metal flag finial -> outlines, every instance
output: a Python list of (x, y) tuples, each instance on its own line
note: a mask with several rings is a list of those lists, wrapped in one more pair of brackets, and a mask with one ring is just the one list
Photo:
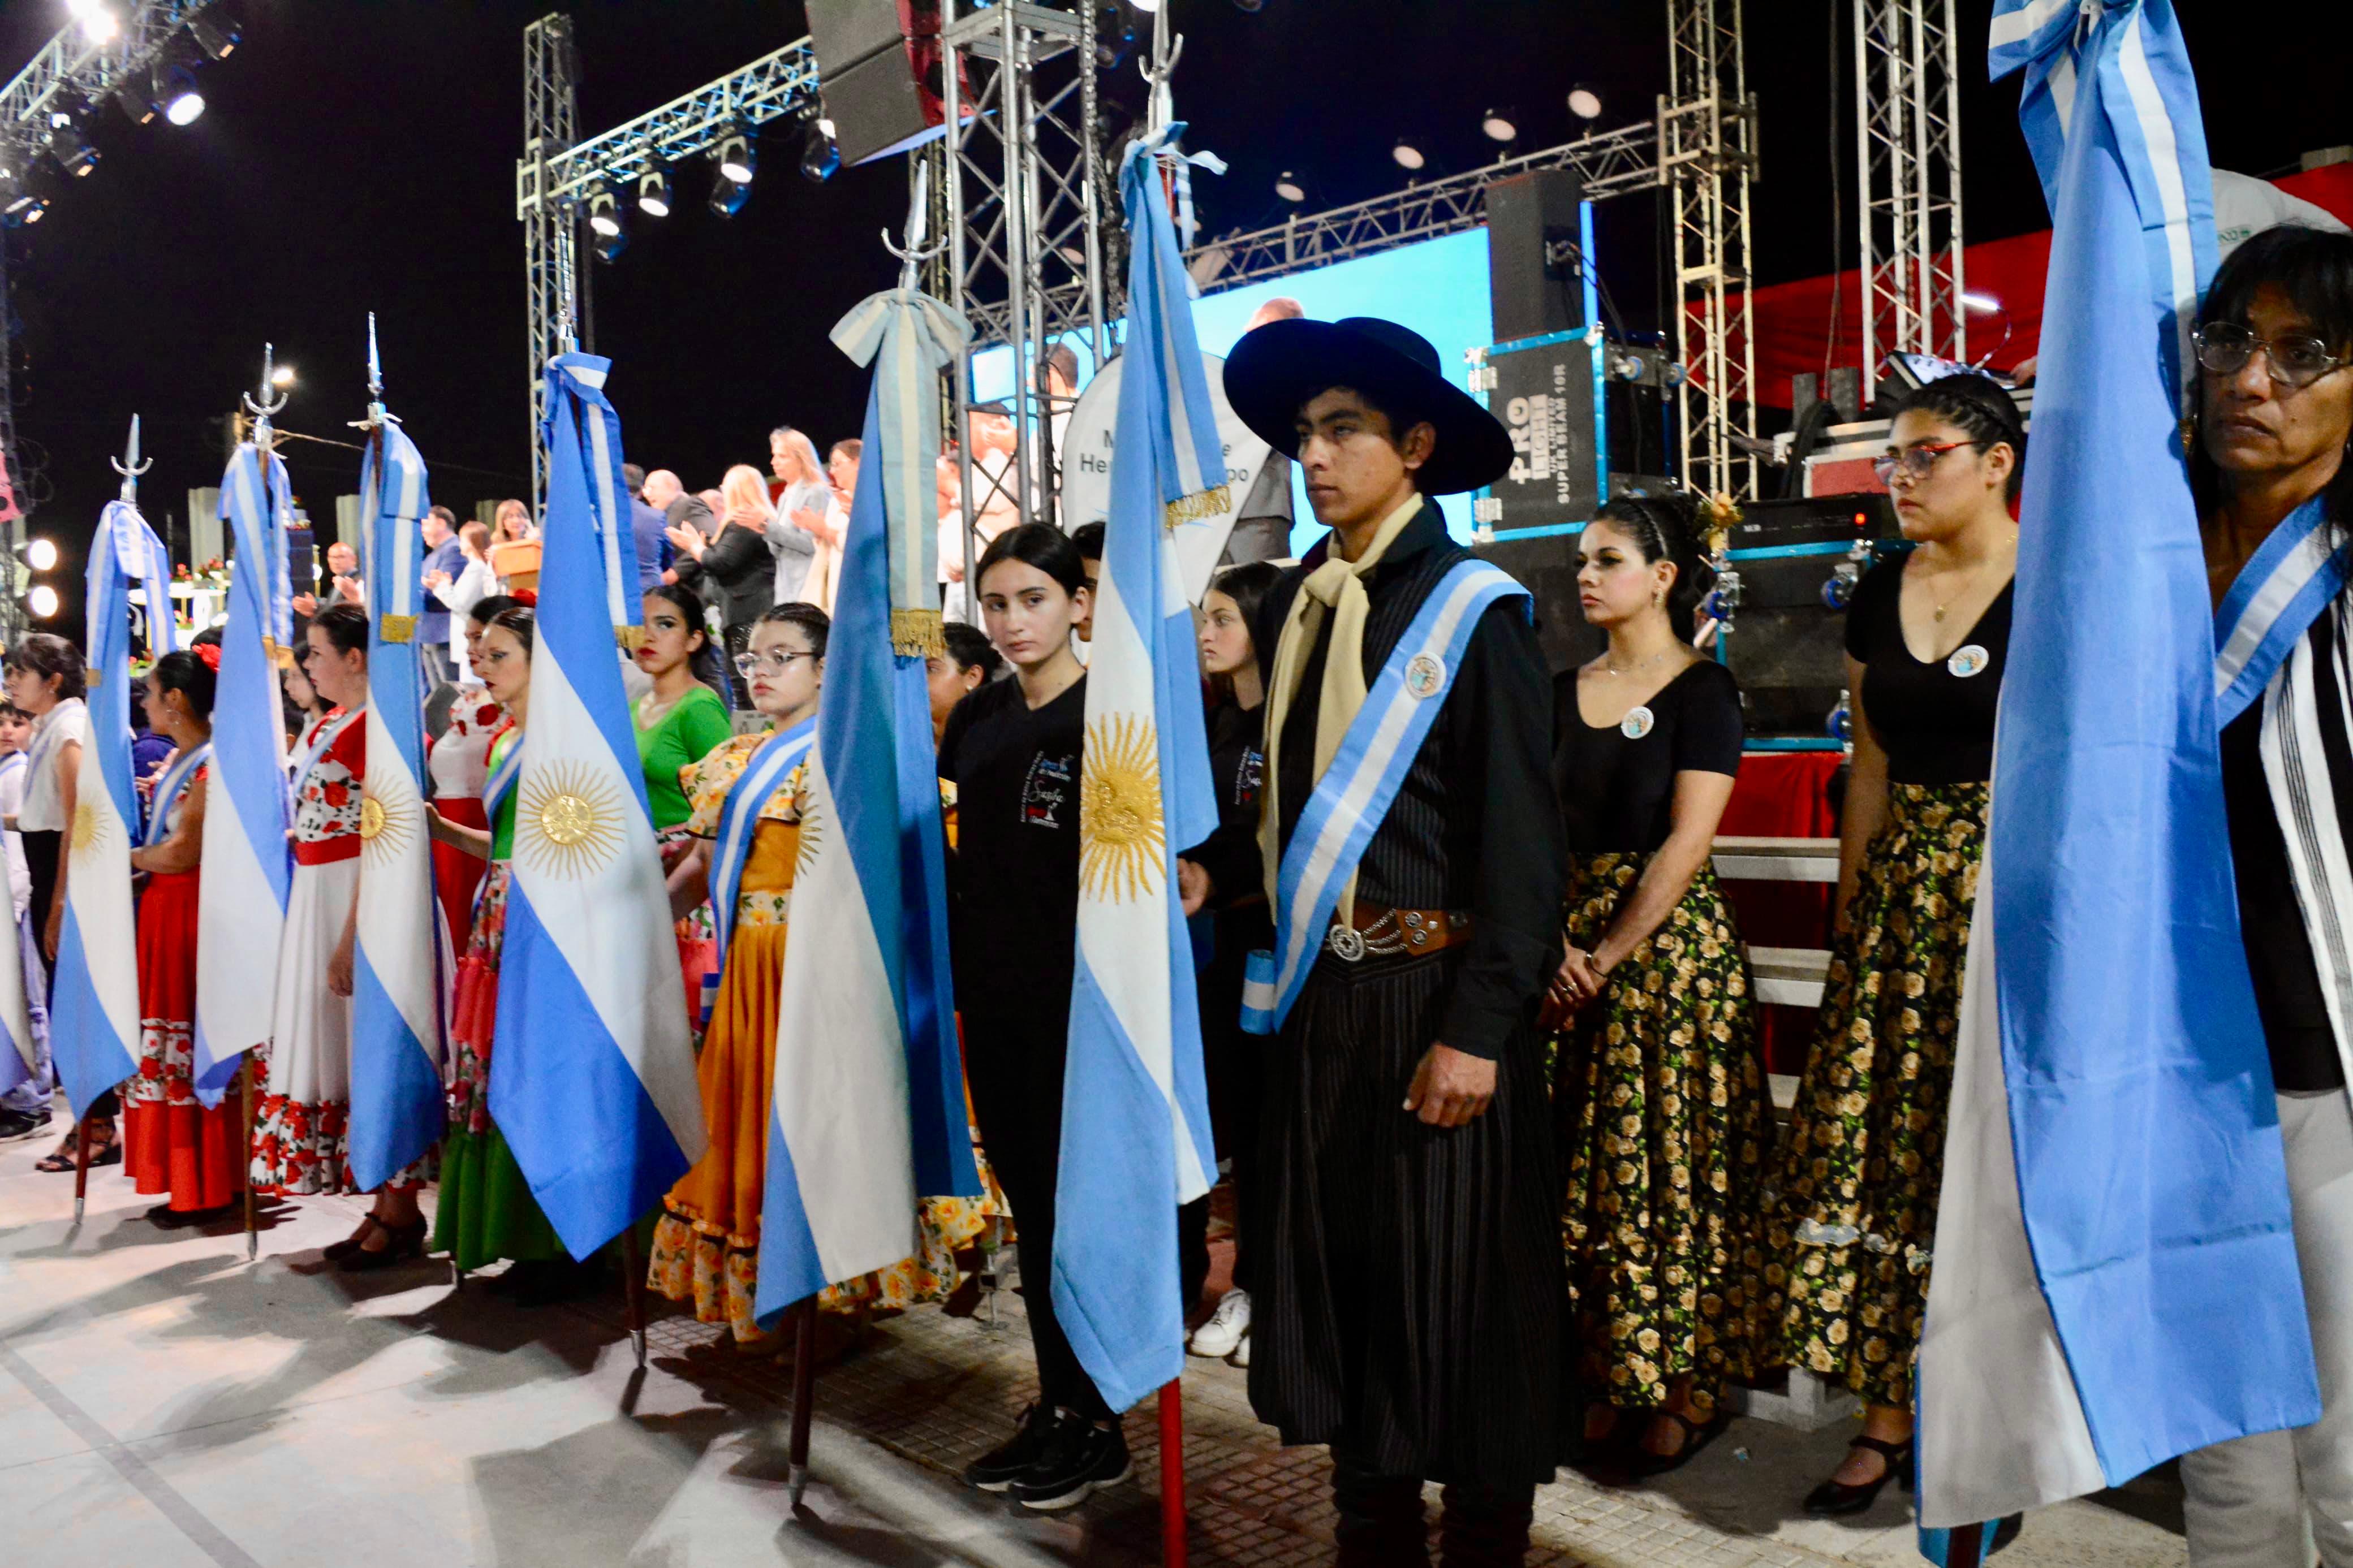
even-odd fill
[(246, 409), (255, 416), (257, 445), (267, 445), (261, 438), (268, 431), (269, 419), (286, 406), (290, 394), (272, 392), (275, 378), (274, 344), (265, 343), (264, 360), (258, 395), (244, 395), (243, 399)]
[(140, 416), (134, 413), (131, 420), (125, 455), (121, 459), (109, 458), (110, 464), (121, 478), (121, 499), (126, 502), (135, 502), (138, 478), (153, 467), (153, 458), (141, 461)]
[(352, 422), (353, 429), (369, 430), (386, 421), (399, 423), (397, 416), (389, 414), (383, 400), (383, 378), (375, 313), (371, 310), (368, 315), (367, 385), (370, 396), (365, 420)]

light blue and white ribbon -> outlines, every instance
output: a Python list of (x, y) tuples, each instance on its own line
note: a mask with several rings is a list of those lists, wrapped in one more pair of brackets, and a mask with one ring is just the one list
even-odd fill
[(814, 745), (818, 729), (816, 714), (775, 734), (755, 752), (731, 788), (723, 807), (712, 852), (709, 888), (715, 929), (714, 970), (723, 973), (726, 952), (733, 934), (741, 884), (763, 808)]
[(2243, 567), (2216, 610), (2214, 674), (2218, 727), (2225, 727), (2260, 699), (2276, 671), (2313, 624), (2344, 589), (2353, 571), (2353, 544), (2328, 521), (2325, 496), (2315, 496), (2281, 521)]
[(174, 829), (181, 797), (195, 773), (208, 763), (213, 750), (208, 742), (178, 755), (155, 782), (151, 792), (147, 824), (141, 846), (151, 848), (167, 841)]

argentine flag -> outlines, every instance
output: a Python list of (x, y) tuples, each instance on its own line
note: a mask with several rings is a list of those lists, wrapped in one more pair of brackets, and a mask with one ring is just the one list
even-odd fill
[(279, 674), (281, 659), (290, 659), (291, 611), (284, 524), (290, 504), (283, 463), (248, 443), (238, 446), (223, 479), (221, 508), (234, 533), (234, 556), (215, 702), (213, 748), (203, 829), (194, 1061), (198, 1098), (208, 1106), (218, 1104), (244, 1053), (270, 1037), (277, 962), (291, 876), (285, 731)]
[(892, 475), (930, 472), (939, 448), (937, 376), (964, 343), (965, 323), (939, 302), (904, 287), (870, 297), (837, 324), (833, 338), (856, 362), (875, 363), (863, 434), (866, 453), (851, 512), (825, 669), (825, 693), (806, 777), (810, 798), (782, 981), (755, 1307), (762, 1323), (825, 1287), (895, 1263), (915, 1252), (916, 1204), (923, 1195), (977, 1196), (947, 959), (943, 825), (923, 647), (935, 636), (936, 487), (929, 481), (894, 490)]
[(423, 686), (415, 634), (422, 563), (420, 522), (427, 509), (427, 474), (421, 457), (396, 421), (380, 416), (364, 460), (361, 516), (366, 581), (375, 585), (369, 647), (369, 701), (365, 715), (367, 766), (361, 819), (363, 865), (357, 896), (348, 1159), (359, 1190), (372, 1190), (426, 1152), (442, 1134), (447, 1120), (441, 1074), (446, 1047), (447, 974), (427, 821)]
[(90, 731), (80, 752), (74, 816), (67, 830), (66, 901), (50, 1005), (51, 1043), (58, 1076), (78, 1119), (96, 1099), (136, 1071), (140, 1010), (130, 851), (142, 827), (132, 760), (129, 589), (135, 581), (144, 585), (150, 647), (158, 653), (173, 648), (175, 626), (169, 606), (170, 562), (165, 550), (132, 502), (119, 500), (106, 506), (91, 545), (87, 578), (88, 705)]
[(570, 353), (549, 363), (543, 434), (551, 458), (529, 710), (529, 733), (514, 789), (515, 831), (490, 1092), (490, 1109), (550, 1223), (575, 1257), (585, 1258), (652, 1206), (703, 1152), (705, 1134), (668, 897), (617, 654), (617, 630), (640, 621), (617, 418), (603, 390), (610, 361)]
[[(2214, 625), (2178, 425), (2197, 302), (2215, 264), (2210, 176), (2194, 77), (2168, 0), (2110, 0), (2101, 5), (2000, 0), (1991, 26), (1991, 74), (2026, 71), (2021, 118), (2054, 218), (2043, 342), (2022, 508), (2014, 622), (1998, 730), (1991, 820), (1968, 958), (1930, 1299), (1918, 1366), (1922, 1525), (1957, 1528), (2122, 1482), (2170, 1458), (2232, 1436), (2311, 1423), (2320, 1413), (2267, 1056), (2239, 930), (2218, 754)], [(2081, 614), (2090, 583), (2119, 611)]]
[(1112, 1409), (1124, 1409), (1179, 1373), (1184, 1360), (1175, 1209), (1208, 1191), (1215, 1167), (1206, 1097), (1191, 945), (1175, 874), (1176, 853), (1207, 839), (1217, 825), (1192, 620), (1169, 531), (1178, 521), (1222, 509), (1226, 468), (1192, 320), (1186, 276), (1163, 191), (1161, 165), (1184, 127), (1180, 121), (1131, 145), (1121, 174), (1131, 240), (1130, 293), (1102, 577), (1094, 607), (1082, 772), (1081, 884), (1051, 1275), (1054, 1305), (1077, 1354)]

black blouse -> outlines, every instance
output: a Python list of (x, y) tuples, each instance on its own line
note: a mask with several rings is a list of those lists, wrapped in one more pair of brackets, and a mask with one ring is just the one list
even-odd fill
[(938, 758), (939, 773), (957, 787), (957, 849), (951, 867), (951, 947), (958, 997), (1024, 1013), (1066, 1006), (1071, 981), (1079, 879), (1080, 784), (1086, 682), (1083, 677), (1052, 701), (1031, 710), (1015, 678), (986, 682), (957, 703), (944, 730)]
[[(2014, 584), (2006, 584), (1951, 656), (1931, 663), (1915, 658), (1905, 643), (1899, 614), (1905, 556), (1896, 556), (1871, 567), (1857, 586), (1847, 613), (1846, 647), (1850, 656), (1866, 667), (1862, 695), (1867, 719), (1887, 758), (1888, 778), (1894, 784), (1936, 785), (1990, 781), (1995, 720), (2011, 621)], [(1972, 648), (1981, 657), (1965, 658)]]
[(2255, 702), (2223, 730), (2221, 738), (2221, 775), (2242, 938), (2277, 1090), (2314, 1092), (2342, 1087), (2344, 1076), (2313, 951), (2294, 886), (2287, 850), (2261, 759), (2262, 701)]
[(1553, 772), (1571, 856), (1614, 852), (1648, 853), (1658, 849), (1671, 834), (1675, 775), (1683, 771), (1737, 774), (1745, 732), (1736, 682), (1725, 666), (1704, 659), (1683, 670), (1639, 708), (1650, 713), (1650, 724), (1639, 736), (1628, 734), (1626, 722), (1598, 729), (1585, 721), (1578, 706), (1577, 670), (1556, 678)]

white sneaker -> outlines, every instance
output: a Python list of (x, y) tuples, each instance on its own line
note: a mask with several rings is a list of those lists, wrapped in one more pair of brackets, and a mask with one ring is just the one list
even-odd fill
[(1250, 1321), (1250, 1303), (1247, 1291), (1235, 1288), (1225, 1294), (1210, 1318), (1192, 1332), (1187, 1348), (1194, 1355), (1216, 1359), (1230, 1355), (1248, 1333)]
[(1250, 1363), (1251, 1336), (1246, 1328), (1233, 1352), (1227, 1358), (1231, 1365), (1247, 1370)]

